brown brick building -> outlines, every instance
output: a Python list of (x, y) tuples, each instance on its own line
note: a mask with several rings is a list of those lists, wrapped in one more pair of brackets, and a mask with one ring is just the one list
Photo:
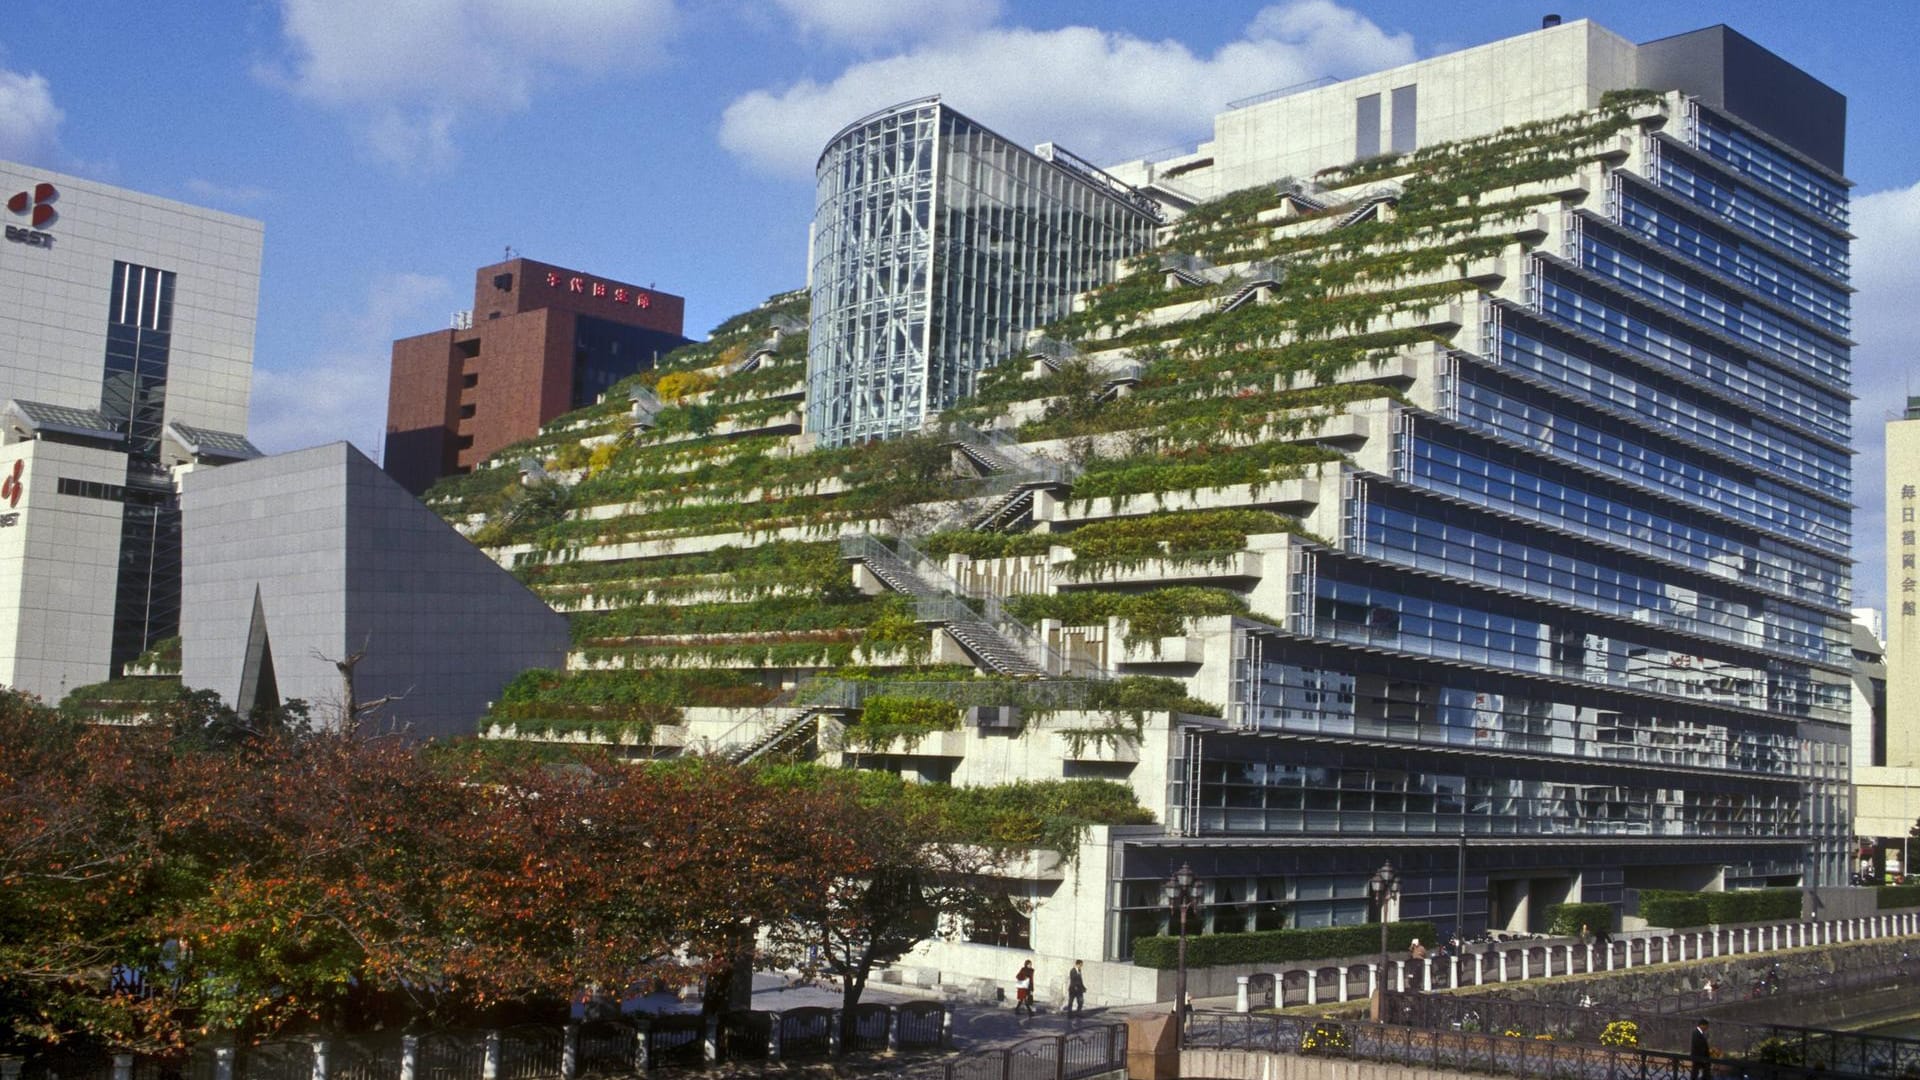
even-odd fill
[(518, 258), (477, 270), (472, 311), (456, 318), (456, 327), (398, 340), (393, 344), (384, 459), (384, 470), (417, 495), (442, 476), (468, 471), (498, 449), (536, 434), (540, 425), (569, 410), (589, 404), (622, 377), (651, 368), (659, 357), (688, 340), (682, 336), (684, 301), (680, 296)]

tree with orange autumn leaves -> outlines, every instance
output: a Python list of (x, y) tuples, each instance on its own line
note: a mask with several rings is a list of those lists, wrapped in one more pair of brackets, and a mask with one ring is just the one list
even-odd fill
[(589, 757), (559, 766), (532, 761), (502, 764), (398, 741), (254, 730), (219, 745), (174, 729), (76, 727), (24, 697), (0, 694), (0, 1042), (19, 1044), (90, 1038), (118, 1047), (165, 1052), (216, 1033), (248, 1038), (312, 1028), (355, 1031), (378, 1023), (475, 1021), (504, 1008), (546, 1007), (556, 1017), (584, 989), (618, 992), (655, 977), (680, 982), (724, 971), (752, 951), (761, 928), (795, 919), (855, 860), (854, 841), (835, 825), (849, 812), (835, 791), (773, 790), (742, 771), (698, 760), (644, 768)]

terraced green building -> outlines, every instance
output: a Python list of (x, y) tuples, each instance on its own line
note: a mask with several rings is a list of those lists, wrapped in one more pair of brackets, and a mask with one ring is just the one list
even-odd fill
[[(804, 434), (806, 294), (780, 296), (486, 468), (436, 487), (429, 500), (574, 621), (568, 670), (523, 675), (483, 722), (493, 736), (602, 740), (646, 757), (709, 748), (740, 760), (789, 754), (964, 787), (1046, 782), (1067, 833), (993, 838), (1018, 852), (984, 888), (982, 911), (902, 965), (902, 977), (956, 983), (1005, 978), (1027, 951), (1040, 953), (1043, 991), (1083, 957), (1095, 1001), (1166, 998), (1161, 974), (1130, 965), (1134, 939), (1167, 928), (1160, 883), (1185, 862), (1203, 883), (1196, 931), (1212, 933), (1424, 917), (1445, 925), (1537, 928), (1557, 900), (1621, 903), (1635, 887), (1727, 888), (1843, 881), (1848, 833), (1848, 242), (1840, 96), (1725, 27), (1639, 46), (1579, 22), (1225, 113), (1214, 141), (1180, 160), (1115, 168), (1177, 219), (947, 412), (940, 430), (825, 449)], [(1075, 795), (1108, 783), (1129, 788), (1141, 813), (1088, 813)], [(1384, 912), (1366, 894), (1368, 874), (1391, 858), (1402, 886)], [(544, 457), (530, 487), (514, 465)]]

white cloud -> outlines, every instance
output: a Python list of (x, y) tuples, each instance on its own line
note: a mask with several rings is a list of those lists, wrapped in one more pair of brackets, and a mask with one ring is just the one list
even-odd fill
[(224, 184), (200, 178), (190, 178), (185, 183), (186, 191), (195, 198), (209, 201), (244, 204), (258, 202), (267, 198), (269, 194), (265, 189), (252, 185)]
[(374, 155), (406, 169), (448, 164), (455, 154), (453, 131), (464, 117), (522, 110), (555, 83), (654, 63), (678, 19), (673, 0), (307, 0), (280, 0), (287, 57), (259, 73), (305, 99), (348, 115)]
[(379, 461), (384, 435), (392, 340), (441, 327), (454, 299), (454, 286), (446, 278), (403, 272), (376, 279), (360, 309), (339, 314), (330, 333), (314, 354), (292, 369), (255, 367), (250, 424), (252, 441), (269, 454), (346, 439), (369, 456)]
[(1203, 57), (1175, 40), (1154, 41), (1080, 25), (1052, 30), (994, 27), (949, 35), (896, 55), (854, 63), (827, 84), (805, 79), (780, 91), (756, 90), (735, 100), (725, 111), (718, 137), (723, 146), (763, 170), (789, 175), (808, 176), (823, 144), (841, 126), (878, 108), (936, 91), (955, 107), (1011, 137), (1034, 141), (1057, 138), (1067, 149), (1096, 160), (1109, 160), (1196, 138), (1225, 101), (1329, 74), (1347, 75), (1414, 60), (1411, 37), (1388, 34), (1363, 17), (1328, 0), (1297, 0), (1261, 10), (1240, 38)]
[(56, 105), (47, 78), (36, 73), (25, 74), (0, 68), (0, 157), (25, 162), (51, 149), (64, 114)]
[(1856, 598), (1860, 604), (1884, 605), (1884, 428), (1888, 417), (1903, 410), (1908, 393), (1920, 395), (1920, 369), (1911, 343), (1920, 339), (1920, 271), (1911, 254), (1920, 248), (1920, 182), (1909, 187), (1878, 192), (1858, 198), (1853, 202), (1852, 229), (1858, 236), (1852, 247), (1853, 284), (1860, 290), (1854, 298), (1854, 392), (1858, 398), (1852, 411), (1856, 446), (1860, 453), (1854, 458)]
[(941, 39), (957, 33), (978, 30), (991, 25), (998, 17), (1002, 6), (995, 0), (776, 0), (778, 6), (790, 16), (806, 36), (861, 46)]

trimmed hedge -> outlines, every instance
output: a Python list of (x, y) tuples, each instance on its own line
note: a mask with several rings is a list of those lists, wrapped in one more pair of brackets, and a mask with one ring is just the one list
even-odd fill
[[(1371, 955), (1378, 952), (1380, 939), (1379, 923), (1350, 926), (1188, 936), (1187, 953), (1188, 967), (1206, 967), (1231, 964), (1278, 963)], [(1162, 970), (1174, 969), (1177, 964), (1178, 938), (1162, 935), (1135, 939), (1133, 963), (1137, 966)], [(1389, 947), (1396, 951), (1405, 951), (1416, 938), (1437, 943), (1440, 938), (1434, 924), (1422, 921), (1407, 921), (1388, 924)]]
[[(1640, 913), (1651, 925), (1678, 928), (1715, 924), (1731, 924), (1798, 919), (1802, 912), (1802, 893), (1797, 887), (1698, 893), (1664, 890), (1645, 890), (1641, 892)], [(1662, 919), (1685, 919), (1691, 921), (1669, 922)]]
[(1738, 890), (1707, 894), (1709, 914), (1714, 923), (1722, 924), (1799, 919), (1802, 913), (1803, 895), (1799, 888), (1778, 888), (1774, 889)]
[(1706, 926), (1710, 921), (1707, 901), (1700, 894), (1674, 893), (1656, 896), (1643, 891), (1639, 904), (1639, 914), (1652, 926), (1670, 929), (1682, 929)]
[(1613, 906), (1605, 903), (1576, 903), (1571, 902), (1550, 905), (1545, 909), (1550, 934), (1573, 937), (1579, 933), (1583, 924), (1595, 933), (1612, 930), (1614, 921)]
[(1882, 910), (1894, 908), (1903, 908), (1920, 906), (1920, 885), (1887, 885), (1879, 886), (1876, 891), (1877, 907)]

